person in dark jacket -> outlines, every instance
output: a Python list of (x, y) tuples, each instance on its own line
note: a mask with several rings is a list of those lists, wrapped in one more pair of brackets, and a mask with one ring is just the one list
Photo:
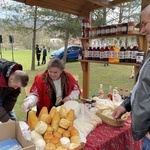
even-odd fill
[[(136, 83), (133, 89), (133, 91), (130, 97), (125, 100), (121, 105), (114, 110), (113, 115), (114, 119), (118, 119), (125, 113), (131, 111), (131, 125), (132, 133), (134, 140), (138, 140), (142, 139), (143, 143), (142, 144), (142, 150), (150, 150), (150, 52), (147, 52), (147, 56), (139, 72), (138, 78)], [(144, 8), (141, 14), (141, 34), (145, 35), (146, 37), (147, 42), (150, 44), (150, 5), (149, 5), (145, 8)]]
[(42, 55), (43, 55), (42, 60), (42, 64), (46, 64), (46, 61), (47, 51), (45, 47), (46, 46), (43, 46)]
[(2, 58), (0, 58), (0, 120), (2, 123), (5, 122), (14, 120), (15, 122), (16, 118), (16, 117), (14, 113), (13, 109), (17, 100), (17, 98), (21, 91), (21, 87), (25, 87), (28, 84), (29, 78), (26, 72), (22, 71), (23, 68), (22, 65), (15, 62), (8, 61)]
[(36, 57), (38, 62), (38, 66), (40, 66), (40, 62), (41, 50), (40, 50), (38, 45), (36, 45)]

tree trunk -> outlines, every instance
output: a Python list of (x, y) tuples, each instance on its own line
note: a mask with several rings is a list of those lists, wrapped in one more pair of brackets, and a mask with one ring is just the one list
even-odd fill
[(69, 38), (69, 30), (66, 30), (65, 35), (66, 35), (65, 38), (65, 49), (63, 59), (64, 63), (66, 63), (67, 54), (67, 50)]
[(32, 57), (31, 70), (35, 70), (35, 48), (36, 34), (36, 28), (37, 14), (37, 6), (35, 6), (35, 10), (34, 19), (34, 24), (33, 33), (33, 37), (32, 41), (33, 39), (32, 52)]

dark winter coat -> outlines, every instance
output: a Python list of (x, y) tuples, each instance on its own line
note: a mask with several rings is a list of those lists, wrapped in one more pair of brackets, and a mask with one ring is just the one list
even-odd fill
[(20, 94), (21, 90), (20, 88), (16, 89), (8, 87), (8, 79), (11, 73), (15, 71), (16, 70), (22, 70), (22, 66), (20, 64), (13, 62), (11, 62), (1, 58), (0, 61), (0, 121), (3, 122), (7, 122), (10, 118), (8, 114), (14, 107), (17, 100), (18, 95)]
[(146, 63), (144, 63), (140, 70), (138, 78), (139, 78), (138, 83), (136, 86), (136, 90), (132, 89), (134, 90), (134, 98), (131, 107), (131, 97), (130, 97), (124, 101), (121, 105), (128, 111), (131, 111), (132, 123), (131, 121), (132, 133), (134, 140), (139, 140), (143, 137), (144, 137), (147, 132), (150, 132), (150, 52), (145, 60)]

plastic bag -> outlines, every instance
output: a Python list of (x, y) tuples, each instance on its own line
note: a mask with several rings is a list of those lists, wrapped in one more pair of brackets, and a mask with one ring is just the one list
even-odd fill
[(121, 102), (122, 100), (121, 96), (120, 96), (118, 91), (115, 89), (113, 89), (113, 97), (112, 101), (115, 102)]

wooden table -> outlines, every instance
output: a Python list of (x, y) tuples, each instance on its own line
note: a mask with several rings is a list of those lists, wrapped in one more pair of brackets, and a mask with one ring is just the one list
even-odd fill
[(141, 141), (142, 140), (138, 141), (133, 140), (131, 131), (130, 118), (129, 119), (122, 127), (115, 127), (108, 125), (104, 123), (96, 127), (87, 137), (87, 141), (83, 149), (86, 150), (141, 150)]

